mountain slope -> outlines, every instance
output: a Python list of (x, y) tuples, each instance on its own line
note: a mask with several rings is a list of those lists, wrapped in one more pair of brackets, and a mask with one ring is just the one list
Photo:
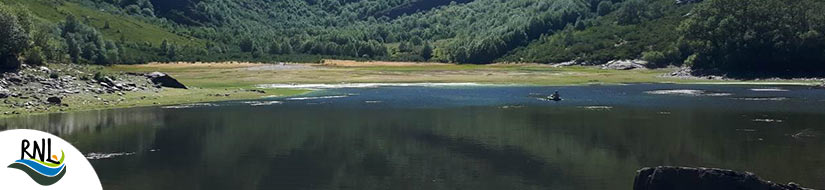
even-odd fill
[(640, 59), (643, 52), (655, 52), (676, 51), (675, 43), (681, 35), (678, 31), (679, 26), (695, 5), (691, 4), (685, 5), (675, 5), (669, 0), (655, 0), (646, 3), (640, 10), (642, 16), (638, 21), (630, 23), (623, 23), (619, 21), (621, 17), (626, 17), (622, 10), (625, 7), (619, 7), (605, 15), (577, 23), (556, 34), (546, 36), (532, 42), (528, 45), (510, 52), (498, 61), (517, 61), (547, 63), (556, 63), (574, 60), (591, 64), (598, 64), (617, 59)]
[[(204, 41), (199, 39), (188, 36), (172, 33), (167, 29), (154, 24), (145, 22), (139, 19), (128, 16), (96, 10), (73, 2), (50, 3), (49, 1), (35, 0), (8, 0), (10, 1), (6, 4), (24, 6), (34, 15), (52, 24), (56, 24), (65, 21), (66, 17), (70, 14), (83, 19), (96, 28), (102, 29), (102, 32), (107, 39), (114, 40), (119, 40), (122, 35), (127, 41), (134, 42), (149, 42), (153, 44), (160, 44), (163, 39), (176, 43), (182, 44), (201, 45), (205, 43)], [(109, 23), (109, 29), (105, 28), (106, 23)]]
[[(449, 62), (483, 64), (497, 62), (530, 62), (549, 63), (573, 60), (582, 63), (599, 64), (618, 59), (645, 59), (659, 66), (689, 64), (709, 65), (709, 71), (729, 64), (715, 60), (740, 60), (727, 55), (747, 55), (753, 53), (736, 51), (784, 52), (770, 63), (759, 63), (774, 68), (786, 68), (775, 64), (787, 64), (788, 56), (806, 50), (802, 65), (818, 68), (819, 52), (825, 43), (824, 30), (818, 20), (823, 16), (815, 11), (825, 3), (814, 0), (768, 0), (762, 4), (754, 0), (708, 0), (677, 4), (672, 0), (463, 0), (453, 2), (428, 0), (9, 0), (7, 4), (31, 10), (38, 19), (58, 29), (71, 14), (77, 17), (90, 35), (101, 33), (104, 40), (93, 38), (83, 39), (63, 33), (59, 38), (71, 47), (63, 52), (69, 54), (73, 61), (104, 63), (139, 63), (149, 61), (218, 61), (222, 60), (289, 61), (310, 61), (326, 58)], [(752, 17), (777, 19), (761, 19), (760, 26), (736, 25), (755, 21)], [(729, 27), (734, 25), (751, 30), (743, 36)], [(693, 35), (704, 33), (688, 30), (697, 28), (718, 33), (710, 35)], [(724, 68), (757, 68), (747, 64)], [(710, 18), (727, 18), (724, 23)], [(795, 27), (782, 29), (777, 26)], [(82, 52), (84, 59), (78, 59)]]

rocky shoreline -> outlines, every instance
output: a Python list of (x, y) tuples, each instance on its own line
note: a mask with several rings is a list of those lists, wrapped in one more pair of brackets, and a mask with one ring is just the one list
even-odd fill
[[(281, 78), (273, 81), (295, 83), (294, 78), (309, 79), (301, 82), (310, 82), (317, 81), (319, 85), (339, 81), (350, 74), (318, 79), (306, 76), (318, 74), (317, 70), (307, 69), (297, 73), (290, 70), (273, 70), (279, 66), (265, 65), (249, 65), (245, 66), (256, 69), (240, 69), (231, 63), (229, 68), (223, 64), (204, 64), (186, 65), (177, 64), (163, 65), (143, 65), (139, 67), (132, 67), (123, 65), (107, 67), (95, 65), (57, 64), (49, 64), (42, 66), (23, 65), (19, 71), (0, 74), (0, 117), (4, 116), (37, 113), (50, 113), (57, 112), (166, 104), (188, 103), (240, 99), (252, 99), (265, 96), (301, 93), (296, 89), (267, 88), (262, 90), (260, 86), (232, 85), (220, 87), (202, 87), (203, 83), (226, 85), (235, 75), (254, 76), (263, 78), (252, 83), (275, 84), (267, 77), (274, 77), (267, 72), (279, 72)], [(819, 88), (825, 88), (825, 79), (801, 79), (794, 81), (786, 79), (768, 79), (744, 81), (718, 76), (697, 76), (688, 68), (660, 70), (649, 70), (643, 67), (645, 62), (638, 60), (617, 60), (601, 66), (589, 65), (585, 68), (574, 68), (567, 71), (578, 75), (568, 75), (574, 78), (567, 82), (564, 76), (549, 77), (539, 72), (517, 72), (501, 69), (495, 75), (485, 70), (485, 82), (495, 83), (495, 81), (510, 83), (552, 85), (557, 84), (543, 84), (547, 81), (566, 81), (561, 84), (583, 81), (597, 81), (610, 83), (619, 76), (631, 78), (616, 80), (615, 83), (630, 82), (670, 82), (679, 83), (682, 78), (688, 83), (715, 83), (728, 81), (732, 83), (759, 84), (763, 82), (767, 84), (811, 85), (821, 84)], [(403, 81), (419, 81), (418, 76), (432, 76), (444, 74), (454, 74), (455, 78), (444, 83), (462, 83), (481, 79), (471, 74), (476, 71), (462, 70), (445, 72), (419, 71), (415, 74), (390, 75), (382, 71), (360, 70), (348, 67), (374, 78), (402, 76), (394, 80)], [(190, 67), (206, 75), (213, 75), (209, 82), (202, 79), (193, 80), (195, 85), (191, 89), (168, 75), (151, 71), (171, 71), (182, 67)], [(351, 71), (333, 70), (337, 68), (323, 68), (324, 74), (350, 73)], [(177, 71), (176, 74), (188, 80), (192, 80), (193, 73)], [(563, 67), (583, 64), (573, 61), (552, 65), (556, 67)], [(523, 74), (528, 74), (541, 80), (523, 80)], [(370, 82), (370, 80), (353, 82), (359, 85)], [(616, 74), (607, 76), (598, 74), (602, 72)], [(585, 78), (578, 74), (588, 75), (596, 78)], [(640, 78), (634, 78), (630, 75), (644, 75)], [(255, 70), (264, 66), (268, 70)], [(403, 66), (411, 69), (418, 66)], [(627, 71), (606, 71), (608, 70), (629, 70)], [(448, 65), (441, 65), (450, 69)], [(188, 89), (179, 90), (170, 88)]]
[[(691, 80), (707, 80), (730, 81), (738, 81), (743, 79), (732, 78), (727, 76), (706, 74), (698, 74), (693, 70), (689, 67), (680, 67), (675, 71), (664, 75), (661, 77), (666, 77), (682, 79)], [(796, 81), (809, 82), (813, 84), (818, 83), (817, 87), (825, 87), (825, 78), (783, 78), (774, 77), (770, 78), (761, 78), (749, 79), (749, 81), (759, 82), (766, 81)]]
[(67, 97), (78, 96), (90, 96), (89, 100), (78, 102), (82, 104), (89, 104), (93, 103), (107, 105), (123, 100), (123, 98), (107, 99), (99, 97), (106, 94), (115, 94), (122, 97), (127, 93), (136, 92), (152, 92), (156, 93), (163, 90), (158, 79), (169, 80), (168, 75), (158, 76), (152, 76), (134, 73), (104, 73), (98, 67), (82, 65), (62, 64), (44, 66), (35, 66), (23, 65), (19, 71), (3, 73), (0, 77), (0, 106), (9, 108), (0, 114), (7, 115), (14, 115), (23, 112), (43, 112), (53, 110), (62, 111), (70, 105), (64, 101)]
[[(662, 75), (661, 77), (690, 80), (704, 80), (727, 81), (740, 81), (744, 79), (734, 78), (722, 75), (706, 74), (695, 71), (689, 67), (678, 67), (675, 71)], [(634, 59), (632, 60), (611, 60), (604, 64), (597, 66), (604, 70), (627, 70), (648, 69), (649, 62), (642, 60)], [(825, 78), (783, 78), (773, 77), (771, 78), (760, 78), (748, 79), (748, 80), (757, 82), (766, 81), (800, 81), (814, 83), (819, 83), (818, 87), (825, 88)], [(550, 64), (552, 67), (582, 66), (592, 65), (591, 63), (583, 62), (579, 62), (574, 60), (566, 62)]]

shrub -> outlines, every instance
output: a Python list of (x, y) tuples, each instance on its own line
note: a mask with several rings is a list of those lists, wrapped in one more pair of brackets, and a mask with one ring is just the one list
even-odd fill
[(67, 47), (68, 53), (74, 63), (78, 63), (113, 64), (120, 60), (119, 54), (110, 52), (119, 52), (119, 47), (113, 44), (113, 42), (104, 40), (103, 35), (95, 29), (78, 21), (75, 17), (71, 15), (67, 17), (66, 21), (59, 24), (60, 33)]
[(96, 71), (93, 77), (93, 79), (99, 81), (103, 81), (105, 77), (108, 77), (105, 74), (99, 71), (97, 73)]
[(27, 51), (25, 54), (25, 63), (31, 65), (40, 65), (44, 64), (45, 60), (42, 51), (40, 47), (35, 46)]
[(645, 3), (639, 0), (632, 0), (625, 2), (623, 7), (618, 10), (618, 24), (636, 24), (641, 22), (645, 19), (645, 15), (647, 10)]
[(669, 64), (670, 60), (668, 60), (664, 53), (657, 51), (646, 51), (648, 52), (643, 52), (642, 55), (641, 59), (649, 62), (656, 66), (663, 66), (667, 64)]

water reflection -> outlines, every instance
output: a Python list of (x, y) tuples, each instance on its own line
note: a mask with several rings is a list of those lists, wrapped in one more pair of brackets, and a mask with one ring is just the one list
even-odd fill
[[(767, 179), (783, 183), (793, 181), (815, 188), (825, 188), (825, 153), (821, 152), (825, 145), (821, 137), (793, 138), (800, 131), (823, 131), (824, 111), (810, 108), (824, 103), (807, 100), (825, 93), (791, 88), (787, 91), (769, 93), (793, 98), (790, 103), (756, 105), (726, 97), (676, 97), (647, 94), (643, 92), (668, 87), (639, 85), (626, 87), (565, 87), (564, 91), (571, 100), (560, 103), (542, 102), (529, 97), (529, 93), (555, 90), (548, 87), (444, 88), (397, 88), (332, 90), (313, 95), (358, 94), (350, 97), (332, 99), (282, 100), (280, 104), (253, 106), (243, 102), (226, 102), (218, 106), (175, 109), (143, 108), (47, 115), (0, 120), (0, 126), (7, 128), (31, 128), (50, 132), (67, 139), (84, 152), (134, 152), (134, 155), (92, 161), (106, 189), (464, 189), (630, 189), (636, 169), (646, 166), (671, 165), (717, 167), (752, 171)], [(759, 95), (745, 87), (726, 87), (729, 89), (708, 89), (742, 96)], [(720, 105), (737, 106), (742, 109), (719, 109)], [(586, 109), (594, 104), (611, 109)], [(766, 118), (783, 122), (754, 122)], [(382, 101), (378, 105), (367, 101)]]

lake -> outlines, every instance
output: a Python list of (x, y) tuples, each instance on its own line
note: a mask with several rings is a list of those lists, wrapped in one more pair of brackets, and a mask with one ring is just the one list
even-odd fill
[[(482, 86), (345, 88), (316, 91), (299, 97), (283, 97), (249, 101), (235, 101), (200, 104), (107, 110), (18, 117), (0, 120), (0, 129), (31, 128), (53, 133), (72, 143), (85, 154), (96, 153), (90, 162), (96, 169), (105, 189), (631, 189), (636, 170), (642, 167), (665, 165), (723, 168), (753, 172), (765, 179), (781, 183), (796, 182), (810, 188), (825, 188), (825, 101), (825, 90), (802, 86), (688, 85), (653, 84), (552, 87), (512, 86)], [(564, 101), (556, 102), (542, 99), (557, 89)]]

